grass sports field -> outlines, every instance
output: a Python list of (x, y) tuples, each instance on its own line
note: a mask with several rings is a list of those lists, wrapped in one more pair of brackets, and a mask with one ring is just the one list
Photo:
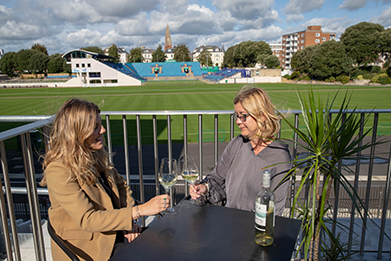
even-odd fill
[[(54, 115), (64, 101), (73, 97), (87, 99), (99, 105), (102, 111), (189, 110), (233, 110), (233, 100), (236, 94), (244, 84), (206, 84), (196, 81), (188, 82), (148, 82), (145, 86), (129, 87), (70, 88), (0, 89), (0, 115)], [(350, 107), (361, 109), (390, 109), (391, 88), (379, 86), (344, 86), (314, 85), (313, 89), (318, 92), (323, 100), (334, 97), (336, 92), (340, 92), (335, 103), (335, 109), (337, 109), (347, 90), (351, 97)], [(300, 84), (251, 84), (255, 86), (260, 87), (266, 90), (274, 103), (279, 110), (300, 109), (297, 96), (298, 91), (306, 91), (311, 86)], [(182, 142), (183, 136), (182, 117), (172, 117), (172, 135), (174, 142)], [(151, 117), (141, 117), (142, 121), (143, 144), (150, 143), (152, 139), (152, 132), (148, 129), (152, 126)], [(189, 117), (188, 124), (189, 142), (196, 142), (198, 126), (197, 117)], [(163, 143), (167, 138), (165, 117), (158, 118), (159, 140)], [(225, 138), (229, 140), (229, 117), (220, 116), (219, 121), (219, 128), (226, 131)], [(134, 118), (129, 117), (128, 127), (130, 142), (134, 144), (136, 132)], [(212, 117), (204, 117), (203, 129), (213, 129), (214, 123)], [(113, 133), (122, 133), (121, 119), (112, 123)], [(378, 123), (391, 123), (391, 115), (382, 113)], [(288, 138), (293, 134), (286, 126), (282, 126), (282, 136)], [(1, 123), (0, 132), (13, 126), (13, 124)], [(122, 143), (120, 137), (115, 143)]]

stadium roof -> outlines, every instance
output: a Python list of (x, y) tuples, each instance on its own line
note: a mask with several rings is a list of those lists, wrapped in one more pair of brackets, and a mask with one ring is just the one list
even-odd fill
[(72, 58), (91, 58), (99, 60), (103, 60), (107, 61), (110, 60), (114, 60), (117, 58), (89, 51), (78, 49), (74, 50), (72, 50), (65, 53), (61, 56), (68, 62), (70, 62)]

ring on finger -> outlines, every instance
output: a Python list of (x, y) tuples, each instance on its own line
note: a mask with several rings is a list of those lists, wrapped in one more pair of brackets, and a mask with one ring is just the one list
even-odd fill
[(164, 203), (164, 208), (166, 208), (166, 203)]

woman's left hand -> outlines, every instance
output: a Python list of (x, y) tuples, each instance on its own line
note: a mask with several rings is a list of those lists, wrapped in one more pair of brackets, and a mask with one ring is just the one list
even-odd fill
[(131, 231), (123, 231), (125, 239), (126, 238), (127, 238), (129, 243), (139, 236), (141, 232), (141, 227), (139, 225), (135, 224), (134, 223), (133, 228)]

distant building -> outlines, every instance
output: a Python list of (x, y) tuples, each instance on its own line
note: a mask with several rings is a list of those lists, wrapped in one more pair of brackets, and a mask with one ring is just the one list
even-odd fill
[(4, 54), (4, 49), (0, 49), (0, 60)]
[(269, 44), (270, 47), (273, 53), (273, 55), (274, 55), (278, 58), (280, 62), (280, 66), (282, 66), (282, 43), (280, 42), (276, 43), (273, 43)]
[(166, 61), (173, 60), (174, 60), (174, 57), (175, 45), (174, 48), (171, 47), (167, 49), (164, 51), (166, 56)]
[(197, 47), (196, 47), (193, 52), (193, 61), (198, 61), (198, 57), (202, 51), (206, 49), (211, 55), (212, 63), (213, 61), (213, 66), (216, 66), (221, 67), (223, 63), (224, 59), (224, 52), (225, 54), (224, 46), (220, 47), (219, 47), (212, 45), (205, 45)]
[[(127, 63), (128, 61), (128, 54), (124, 48), (122, 47), (117, 47), (117, 51), (119, 56), (119, 62), (122, 63)], [(111, 46), (104, 49), (105, 56), (106, 55), (110, 54), (109, 53), (109, 48), (114, 45), (112, 44)]]
[(304, 47), (323, 43), (324, 42), (336, 38), (336, 33), (331, 33), (329, 32), (325, 33), (321, 31), (321, 26), (315, 25), (311, 25), (313, 26), (308, 26), (306, 30), (301, 31), (293, 33), (282, 35), (282, 50), (281, 54), (282, 58), (282, 67), (286, 69), (291, 69), (291, 60), (293, 53), (304, 48)]
[(165, 44), (164, 49), (165, 51), (170, 48), (172, 48), (172, 42), (170, 33), (168, 23), (167, 25), (165, 39)]
[(155, 51), (154, 49), (150, 49), (142, 47), (141, 47), (143, 59), (144, 64), (145, 63), (149, 63), (153, 62), (152, 59), (152, 55)]

